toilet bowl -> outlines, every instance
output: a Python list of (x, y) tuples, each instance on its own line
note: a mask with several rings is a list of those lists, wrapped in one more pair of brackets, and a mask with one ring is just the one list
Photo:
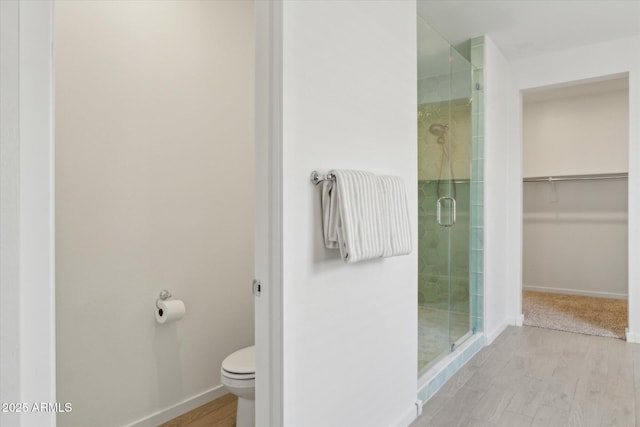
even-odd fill
[(251, 346), (239, 350), (229, 355), (223, 360), (221, 368), (221, 383), (232, 393), (238, 397), (236, 427), (255, 427), (255, 346)]

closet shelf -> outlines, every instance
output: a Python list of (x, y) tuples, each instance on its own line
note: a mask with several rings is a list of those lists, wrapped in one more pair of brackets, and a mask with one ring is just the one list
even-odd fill
[(629, 175), (626, 173), (612, 173), (610, 174), (599, 174), (577, 175), (552, 176), (544, 177), (527, 177), (523, 178), (523, 182), (548, 182), (567, 181), (590, 180), (617, 179), (626, 179)]

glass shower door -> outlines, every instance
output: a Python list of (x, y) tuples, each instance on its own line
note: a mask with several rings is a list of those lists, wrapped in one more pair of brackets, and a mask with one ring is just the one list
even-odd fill
[(450, 266), (449, 277), (450, 281), (449, 318), (450, 325), (449, 332), (451, 349), (469, 336), (471, 332), (470, 299), (470, 236), (471, 164), (471, 139), (472, 68), (470, 63), (459, 53), (451, 47), (450, 52), (451, 76), (451, 87), (449, 139), (449, 158), (451, 171), (450, 180), (451, 191), (455, 200), (455, 224), (450, 227), (450, 253), (449, 262)]
[(419, 232), (418, 345), (418, 371), (421, 376), (436, 362), (451, 352), (455, 345), (470, 336), (469, 252), (470, 163), (471, 131), (471, 65), (420, 18), (418, 28), (419, 65), (418, 70), (418, 169)]

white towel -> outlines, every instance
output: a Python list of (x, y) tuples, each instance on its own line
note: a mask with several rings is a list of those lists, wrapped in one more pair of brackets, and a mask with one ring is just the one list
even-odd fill
[(367, 172), (348, 170), (333, 170), (334, 181), (328, 180), (323, 183), (322, 196), (324, 241), (327, 248), (339, 248), (343, 260), (348, 264), (368, 259), (407, 254), (411, 252), (411, 238), (404, 186), (400, 178), (388, 176), (378, 176)]
[(352, 263), (367, 259), (381, 257), (384, 251), (384, 247), (380, 230), (380, 183), (375, 175), (367, 172), (344, 170), (332, 171), (335, 179), (323, 182), (323, 219), (325, 243), (326, 248), (339, 248), (343, 260), (347, 263)]
[(339, 248), (338, 238), (339, 218), (337, 197), (334, 196), (336, 190), (333, 180), (327, 179), (322, 184), (323, 231), (324, 237), (325, 247), (329, 249), (335, 249)]
[(409, 216), (406, 199), (405, 187), (401, 178), (393, 176), (378, 176), (383, 188), (383, 195), (382, 208), (385, 218), (383, 222), (383, 232), (388, 236), (385, 240), (385, 250), (383, 256), (385, 257), (410, 254), (412, 248), (411, 233), (410, 229)]

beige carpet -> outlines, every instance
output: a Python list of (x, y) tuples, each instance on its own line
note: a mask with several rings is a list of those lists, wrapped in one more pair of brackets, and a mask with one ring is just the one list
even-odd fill
[(625, 339), (625, 330), (628, 322), (627, 318), (628, 314), (627, 300), (613, 299), (549, 293), (523, 291), (523, 309), (525, 325), (577, 333)]

